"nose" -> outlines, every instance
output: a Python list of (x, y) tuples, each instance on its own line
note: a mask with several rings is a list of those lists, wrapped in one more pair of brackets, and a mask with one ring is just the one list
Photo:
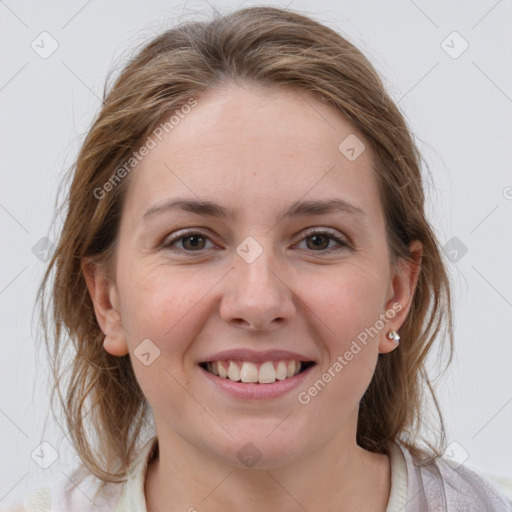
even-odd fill
[(234, 268), (228, 275), (225, 283), (226, 289), (221, 301), (220, 314), (225, 321), (237, 327), (253, 331), (271, 331), (283, 326), (292, 318), (296, 310), (293, 299), (293, 293), (288, 284), (282, 265), (277, 265), (275, 258), (270, 255), (271, 250), (264, 250), (254, 261), (248, 262), (237, 254), (234, 261)]

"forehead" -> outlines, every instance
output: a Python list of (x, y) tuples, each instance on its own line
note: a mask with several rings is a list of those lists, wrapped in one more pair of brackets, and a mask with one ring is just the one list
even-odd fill
[[(231, 85), (196, 97), (196, 106), (183, 112), (171, 113), (166, 121), (174, 114), (172, 127), (158, 137), (151, 134), (155, 146), (132, 171), (131, 181), (126, 200), (127, 214), (140, 219), (149, 208), (175, 197), (192, 196), (202, 200), (215, 200), (236, 211), (250, 210), (253, 214), (264, 207), (281, 209), (283, 204), (304, 198), (318, 199), (335, 194), (342, 198), (350, 199), (356, 206), (374, 209), (378, 193), (371, 152), (363, 137), (342, 114), (309, 93), (288, 88), (273, 88)], [(339, 148), (347, 140), (352, 144), (356, 141), (358, 153), (366, 143), (366, 149), (355, 159), (350, 159)]]

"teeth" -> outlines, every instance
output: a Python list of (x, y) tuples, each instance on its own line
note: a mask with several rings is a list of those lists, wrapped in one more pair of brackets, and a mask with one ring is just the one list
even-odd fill
[(285, 361), (279, 361), (276, 371), (276, 379), (279, 380), (284, 380), (287, 376), (287, 366)]
[(301, 363), (298, 361), (291, 361), (279, 360), (276, 365), (273, 361), (267, 361), (258, 366), (251, 362), (245, 361), (239, 364), (231, 360), (229, 361), (219, 361), (207, 362), (206, 367), (207, 371), (222, 378), (227, 378), (233, 381), (241, 381), (247, 383), (260, 383), (262, 384), (273, 383), (277, 380), (280, 381), (298, 374), (301, 368)]
[(237, 364), (232, 361), (230, 361), (227, 375), (229, 379), (235, 381), (239, 381), (240, 379), (240, 370)]
[(220, 361), (218, 363), (218, 375), (222, 378), (226, 378), (228, 375), (228, 370), (224, 362)]
[(243, 362), (240, 372), (240, 380), (243, 382), (258, 382), (258, 369), (254, 363), (248, 362)]
[(269, 361), (262, 364), (259, 370), (259, 379), (258, 379), (260, 383), (271, 383), (275, 382), (276, 378), (276, 372), (274, 366), (272, 362)]
[[(295, 361), (290, 361), (287, 366), (287, 377), (290, 377), (294, 375), (296, 370), (296, 365)], [(300, 362), (299, 364), (299, 370), (300, 368)]]

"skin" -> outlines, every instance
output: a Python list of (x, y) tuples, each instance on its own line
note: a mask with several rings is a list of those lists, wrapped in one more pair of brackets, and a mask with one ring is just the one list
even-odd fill
[[(409, 312), (419, 268), (402, 260), (396, 269), (391, 263), (385, 235), (384, 217), (369, 147), (352, 163), (337, 148), (350, 133), (366, 140), (342, 114), (305, 92), (228, 84), (197, 99), (199, 104), (133, 169), (121, 221), (114, 280), (110, 282), (101, 267), (83, 267), (100, 326), (105, 334), (104, 349), (117, 357), (129, 353), (139, 383), (153, 411), (160, 448), (159, 457), (149, 464), (145, 487), (147, 511), (172, 510), (226, 511), (243, 509), (252, 512), (273, 510), (344, 511), (353, 510), (384, 511), (390, 495), (390, 469), (388, 456), (367, 451), (356, 444), (357, 407), (374, 373), (378, 355), (397, 349), (386, 333), (400, 328)], [(212, 387), (196, 364), (206, 356), (221, 350), (246, 347), (258, 351), (276, 348), (304, 353), (317, 363), (304, 386), (281, 397), (260, 402), (231, 398)], [(360, 333), (396, 304), (402, 308), (306, 406), (297, 401), (297, 392), (307, 390), (350, 346)], [(175, 209), (141, 220), (148, 208), (176, 197), (210, 200), (239, 211), (237, 216), (221, 220)], [(364, 217), (341, 212), (281, 219), (282, 212), (295, 200), (340, 198), (363, 210)], [(160, 356), (147, 367), (132, 352), (148, 337), (160, 349)], [(185, 238), (174, 243), (174, 251), (159, 244), (186, 227), (202, 233), (198, 250)], [(249, 264), (235, 250), (250, 235), (264, 252)], [(251, 468), (245, 467), (236, 455), (248, 441), (261, 452), (261, 460)], [(346, 248), (324, 235), (315, 245), (309, 232), (311, 228), (328, 229), (349, 244)], [(409, 247), (418, 262), (422, 245), (416, 241)]]

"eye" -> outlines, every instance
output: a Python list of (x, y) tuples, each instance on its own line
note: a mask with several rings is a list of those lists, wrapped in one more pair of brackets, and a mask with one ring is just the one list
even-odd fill
[[(328, 252), (340, 250), (344, 248), (350, 248), (349, 244), (337, 235), (329, 231), (316, 229), (308, 231), (302, 241), (306, 241), (307, 249), (317, 252)], [(200, 232), (194, 231), (182, 232), (166, 240), (162, 244), (162, 248), (178, 251), (182, 250), (186, 252), (200, 252), (201, 250), (208, 249), (206, 246), (207, 241), (211, 241), (207, 236)], [(334, 241), (338, 244), (338, 248), (334, 247), (329, 248), (329, 244)], [(178, 242), (181, 247), (175, 247)], [(307, 242), (311, 239), (311, 243)]]
[[(190, 232), (185, 232), (164, 241), (162, 245), (163, 248), (168, 248), (172, 250), (178, 250), (182, 249), (188, 252), (197, 252), (201, 250), (205, 249), (205, 242), (210, 239), (202, 233), (193, 231), (188, 231)], [(176, 243), (181, 241), (181, 247), (177, 248), (173, 247)]]
[[(349, 244), (337, 235), (329, 231), (314, 229), (307, 232), (303, 240), (305, 240), (307, 248), (312, 250), (316, 252), (330, 252), (333, 250), (338, 250), (349, 247)], [(331, 248), (326, 251), (331, 241), (335, 242), (341, 247), (335, 248)], [(311, 243), (308, 243), (308, 240), (311, 240)]]

